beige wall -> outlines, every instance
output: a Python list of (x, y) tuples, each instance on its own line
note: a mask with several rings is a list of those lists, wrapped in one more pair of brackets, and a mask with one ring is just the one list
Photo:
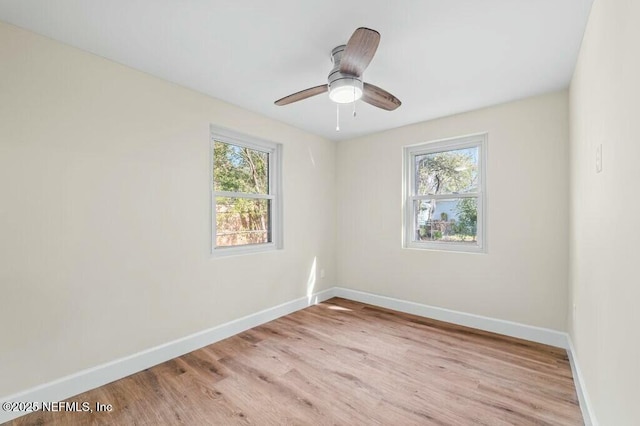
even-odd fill
[[(338, 144), (338, 228), (339, 242), (337, 264), (338, 285), (360, 290), (450, 309), (559, 330), (566, 330), (568, 247), (568, 106), (567, 92), (565, 91), (409, 126)], [(402, 249), (402, 147), (406, 145), (488, 131), (487, 210), (488, 254), (475, 254)]]
[[(334, 186), (335, 144), (222, 102), (0, 22), (0, 310), (0, 396), (7, 395), (306, 295), (310, 269), (315, 257), (327, 278), (317, 280), (317, 290), (334, 284)], [(284, 251), (216, 259), (210, 257), (209, 133), (211, 123), (284, 144)]]
[[(621, 426), (638, 424), (640, 417), (640, 311), (637, 305), (640, 300), (640, 282), (639, 275), (640, 251), (637, 238), (640, 227), (640, 197), (636, 194), (640, 181), (640, 53), (640, 2), (628, 0), (595, 0), (570, 88), (571, 172), (570, 294), (570, 313), (575, 308), (575, 317), (570, 315), (570, 333), (576, 349), (577, 357), (596, 416), (600, 424)], [(603, 171), (596, 174), (595, 162), (597, 145), (602, 145)]]

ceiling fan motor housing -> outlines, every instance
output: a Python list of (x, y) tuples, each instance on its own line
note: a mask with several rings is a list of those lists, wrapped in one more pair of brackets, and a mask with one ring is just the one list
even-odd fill
[(363, 90), (363, 83), (360, 77), (353, 75), (340, 72), (340, 64), (343, 53), (347, 45), (341, 45), (334, 48), (331, 53), (332, 59), (334, 66), (328, 76), (329, 92), (329, 96), (334, 102), (341, 103), (349, 103), (354, 102), (362, 96)]

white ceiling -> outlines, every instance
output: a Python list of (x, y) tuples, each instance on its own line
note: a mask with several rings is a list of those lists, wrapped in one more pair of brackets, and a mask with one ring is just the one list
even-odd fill
[[(270, 1), (198, 0), (0, 0), (0, 19), (118, 62), (334, 140), (341, 140), (568, 87), (592, 0), (274, 0)], [(283, 107), (274, 106), (273, 101), (294, 92), (324, 83), (331, 68), (330, 49), (346, 42), (355, 29), (362, 25), (381, 32), (381, 42), (376, 55), (364, 75), (364, 79), (391, 92), (403, 102), (393, 113), (359, 102), (357, 119), (351, 117), (350, 107), (343, 107), (340, 133), (335, 132), (336, 107), (325, 94)]]

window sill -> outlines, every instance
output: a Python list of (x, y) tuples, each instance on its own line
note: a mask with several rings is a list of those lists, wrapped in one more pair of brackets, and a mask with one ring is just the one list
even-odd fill
[(469, 244), (468, 245), (455, 243), (426, 243), (412, 242), (405, 245), (403, 248), (407, 249), (424, 250), (444, 252), (463, 253), (487, 254), (486, 246), (484, 246)]
[(268, 243), (262, 244), (247, 245), (231, 247), (217, 247), (212, 250), (212, 257), (217, 258), (221, 257), (238, 256), (261, 253), (275, 251), (279, 249), (274, 243)]

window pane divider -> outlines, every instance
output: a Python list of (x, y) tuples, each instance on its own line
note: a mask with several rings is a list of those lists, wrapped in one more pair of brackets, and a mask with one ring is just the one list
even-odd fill
[(243, 193), (241, 192), (217, 191), (213, 191), (215, 197), (241, 198), (260, 199), (275, 199), (275, 196), (270, 194)]
[(456, 193), (448, 194), (422, 195), (416, 195), (410, 196), (414, 200), (429, 200), (436, 199), (434, 200), (447, 199), (470, 198), (477, 198), (481, 195), (478, 191), (473, 193), (466, 193), (454, 194)]

